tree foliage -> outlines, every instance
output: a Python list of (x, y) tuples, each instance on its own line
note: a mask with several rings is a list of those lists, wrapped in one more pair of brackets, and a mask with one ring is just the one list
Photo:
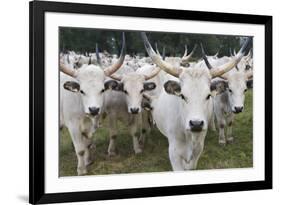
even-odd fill
[[(207, 55), (215, 55), (219, 50), (219, 56), (230, 56), (230, 49), (235, 49), (237, 52), (240, 47), (243, 38), (239, 36), (213, 35), (214, 34), (195, 34), (179, 33), (147, 32), (147, 35), (153, 47), (157, 43), (160, 54), (165, 46), (166, 56), (183, 56), (185, 44), (190, 52), (195, 44), (203, 44)], [(120, 52), (122, 31), (116, 30), (77, 28), (61, 27), (59, 31), (59, 36), (60, 52), (66, 52), (71, 50), (80, 53), (91, 52), (95, 52), (95, 45), (98, 44), (100, 51), (106, 51), (113, 54), (117, 54)], [(125, 31), (126, 37), (126, 53), (132, 55), (146, 55), (143, 43), (139, 32), (131, 31)], [(194, 55), (195, 57), (200, 58), (202, 54), (199, 46)]]

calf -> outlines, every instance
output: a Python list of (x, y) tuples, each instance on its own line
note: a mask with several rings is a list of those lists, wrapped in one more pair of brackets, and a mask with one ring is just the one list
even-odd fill
[(153, 71), (148, 74), (147, 75), (139, 72), (136, 72), (132, 69), (126, 65), (123, 68), (123, 73), (116, 73), (110, 77), (119, 81), (118, 88), (110, 91), (105, 94), (105, 111), (108, 117), (110, 130), (110, 141), (108, 149), (108, 155), (112, 156), (116, 155), (116, 147), (115, 143), (117, 135), (117, 119), (122, 119), (122, 121), (129, 125), (130, 133), (133, 139), (133, 147), (136, 154), (141, 153), (143, 149), (144, 137), (142, 131), (142, 107), (143, 95), (148, 91), (152, 90), (156, 88), (156, 84), (153, 82), (146, 82), (150, 79), (157, 75), (160, 69), (155, 67), (151, 65), (146, 65), (150, 67), (154, 67)]
[[(216, 80), (212, 82), (212, 89), (216, 90), (216, 94), (214, 98), (214, 111), (218, 129), (219, 129), (219, 144), (225, 145), (227, 141), (228, 142), (232, 142), (234, 138), (232, 132), (232, 128), (235, 116), (235, 114), (241, 113), (244, 109), (244, 105), (245, 93), (247, 90), (247, 84), (248, 80), (252, 79), (252, 63), (251, 65), (248, 56), (244, 56), (241, 60), (236, 66), (236, 68), (228, 72), (221, 76), (224, 80), (220, 80), (216, 79)], [(217, 65), (220, 63), (218, 59), (217, 62), (213, 62), (214, 64), (217, 63)], [(226, 137), (225, 134), (225, 127), (226, 129)], [(227, 59), (234, 58), (231, 57)], [(209, 66), (211, 66), (209, 62)]]

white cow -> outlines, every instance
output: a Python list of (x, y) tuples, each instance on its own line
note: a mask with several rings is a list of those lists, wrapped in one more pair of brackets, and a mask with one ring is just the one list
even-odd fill
[(206, 66), (195, 65), (187, 68), (183, 67), (179, 69), (174, 69), (174, 67), (161, 59), (161, 57), (154, 52), (144, 32), (141, 33), (148, 54), (156, 64), (162, 69), (177, 78), (178, 78), (178, 81), (167, 81), (164, 86), (164, 89), (158, 98), (152, 101), (153, 112), (153, 117), (160, 132), (168, 138), (169, 144), (169, 157), (173, 170), (184, 170), (195, 169), (199, 158), (203, 150), (205, 137), (207, 132), (209, 120), (211, 119), (213, 105), (212, 102), (210, 86), (212, 78), (223, 75), (237, 65), (237, 64), (242, 58), (245, 47), (245, 44), (236, 56), (226, 64), (214, 69), (208, 70)]
[[(232, 130), (235, 114), (239, 113), (243, 111), (244, 107), (245, 92), (247, 91), (247, 81), (252, 78), (253, 73), (252, 70), (252, 62), (249, 55), (242, 57), (241, 61), (237, 64), (236, 69), (233, 69), (221, 76), (222, 80), (217, 79), (212, 82), (213, 86), (213, 90), (216, 90), (216, 95), (214, 98), (214, 110), (217, 123), (217, 126), (219, 130), (219, 144), (225, 145), (227, 141), (228, 142), (232, 142), (234, 138), (233, 135)], [(225, 57), (216, 60), (208, 59), (211, 62), (207, 62), (210, 68), (214, 65), (218, 66), (224, 63), (228, 60), (235, 57)], [(225, 127), (227, 132), (225, 137)]]
[[(108, 149), (108, 155), (112, 156), (116, 155), (116, 147), (115, 143), (117, 135), (117, 120), (120, 119), (128, 123), (131, 135), (133, 139), (133, 147), (136, 154), (143, 152), (144, 136), (142, 132), (142, 124), (143, 120), (142, 109), (142, 105), (143, 95), (148, 91), (154, 90), (157, 85), (153, 82), (146, 82), (156, 76), (161, 69), (151, 65), (146, 65), (150, 72), (148, 73), (135, 72), (134, 69), (125, 64), (119, 72), (109, 76), (114, 79), (119, 81), (118, 88), (110, 91), (105, 94), (105, 99), (104, 110), (108, 117), (109, 125), (110, 129), (110, 141)], [(145, 68), (141, 69), (145, 71)]]
[(85, 65), (77, 70), (67, 67), (63, 64), (60, 64), (61, 75), (60, 76), (60, 102), (61, 120), (68, 129), (73, 143), (78, 160), (77, 172), (79, 176), (87, 173), (87, 167), (92, 161), (90, 155), (90, 148), (92, 144), (91, 136), (97, 127), (97, 122), (99, 114), (102, 112), (104, 100), (104, 94), (106, 90), (116, 88), (118, 84), (116, 81), (112, 80), (105, 82), (106, 76), (110, 76), (122, 66), (125, 54), (125, 37), (123, 33), (123, 41), (121, 55), (118, 61), (110, 67), (103, 69), (99, 66), (91, 65)]

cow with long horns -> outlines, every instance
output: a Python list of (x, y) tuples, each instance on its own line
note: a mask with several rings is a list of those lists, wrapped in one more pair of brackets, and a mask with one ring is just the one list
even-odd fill
[[(216, 94), (214, 97), (214, 107), (215, 117), (217, 122), (217, 126), (219, 130), (219, 144), (224, 145), (228, 142), (232, 142), (234, 138), (233, 135), (232, 130), (235, 114), (241, 113), (244, 109), (244, 105), (245, 93), (247, 90), (247, 81), (253, 78), (251, 50), (248, 55), (242, 57), (240, 62), (236, 65), (234, 69), (220, 76), (221, 79), (215, 79), (212, 83), (212, 90), (216, 90)], [(210, 70), (214, 66), (218, 66), (236, 57), (235, 56), (229, 57), (225, 57), (216, 60), (212, 59), (206, 57), (203, 47), (202, 46), (202, 51), (204, 55), (203, 59)], [(227, 133), (225, 137), (225, 135), (225, 128)]]
[(211, 91), (210, 87), (212, 78), (220, 76), (234, 68), (239, 62), (244, 55), (245, 48), (249, 42), (247, 40), (240, 50), (237, 55), (228, 62), (216, 68), (209, 69), (201, 64), (192, 64), (192, 66), (186, 67), (181, 66), (179, 69), (175, 69), (174, 66), (162, 60), (160, 56), (154, 51), (149, 42), (145, 33), (141, 32), (145, 47), (148, 54), (156, 65), (166, 72), (177, 78), (179, 80), (169, 80), (164, 85), (164, 89), (161, 93), (160, 96), (152, 101), (153, 111), (152, 109), (153, 118), (160, 132), (168, 138), (169, 144), (169, 157), (173, 170), (184, 170), (195, 169), (199, 158), (203, 150), (205, 137), (207, 132), (209, 120), (211, 119), (213, 108), (213, 104), (211, 96)]
[(109, 120), (110, 133), (110, 141), (108, 149), (108, 156), (116, 156), (116, 147), (115, 143), (117, 136), (117, 120), (120, 119), (128, 123), (129, 125), (130, 133), (133, 139), (133, 147), (136, 154), (143, 152), (144, 138), (144, 133), (142, 133), (143, 121), (142, 109), (142, 105), (144, 94), (155, 89), (156, 87), (156, 83), (147, 81), (152, 79), (158, 74), (161, 69), (147, 63), (144, 67), (148, 67), (149, 73), (139, 72), (145, 68), (143, 68), (136, 71), (126, 64), (125, 63), (119, 71), (109, 77), (119, 82), (118, 83), (118, 88), (114, 89), (110, 91), (105, 94), (105, 102), (104, 106)]
[(87, 173), (87, 166), (92, 163), (90, 155), (90, 149), (92, 145), (91, 135), (96, 130), (98, 123), (98, 118), (103, 109), (104, 99), (104, 95), (107, 90), (117, 88), (118, 82), (111, 80), (105, 82), (106, 77), (112, 75), (122, 66), (125, 55), (125, 35), (123, 32), (123, 39), (121, 53), (118, 61), (112, 65), (104, 69), (96, 65), (89, 65), (85, 64), (81, 68), (77, 69), (70, 68), (61, 63), (59, 67), (60, 67), (60, 111), (61, 122), (68, 128), (75, 150), (78, 159), (77, 172), (79, 176)]

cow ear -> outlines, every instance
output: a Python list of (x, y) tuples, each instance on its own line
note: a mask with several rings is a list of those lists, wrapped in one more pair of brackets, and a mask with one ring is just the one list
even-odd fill
[(68, 90), (72, 92), (79, 92), (80, 90), (80, 86), (77, 82), (73, 81), (69, 81), (65, 82), (63, 86), (64, 88), (64, 89)]
[(116, 90), (118, 86), (118, 82), (114, 80), (109, 80), (105, 82), (104, 85), (105, 89), (104, 87), (105, 90), (111, 89), (109, 90)]
[(148, 91), (152, 90), (156, 88), (156, 84), (153, 82), (145, 82), (143, 86), (144, 86), (144, 90), (147, 91)]
[(250, 65), (246, 65), (245, 70), (246, 71), (251, 69), (251, 66)]
[(181, 88), (179, 83), (175, 81), (170, 80), (168, 81), (164, 84), (165, 91), (169, 94), (171, 94), (179, 96), (181, 93)]
[(228, 87), (228, 82), (224, 81), (214, 81), (213, 83), (212, 81), (210, 88), (212, 92), (215, 91), (219, 94), (226, 91)]
[(151, 104), (149, 100), (145, 98), (143, 98), (142, 101), (141, 106), (142, 104), (142, 108), (143, 108), (148, 111), (154, 110), (153, 109), (153, 107), (152, 109)]

